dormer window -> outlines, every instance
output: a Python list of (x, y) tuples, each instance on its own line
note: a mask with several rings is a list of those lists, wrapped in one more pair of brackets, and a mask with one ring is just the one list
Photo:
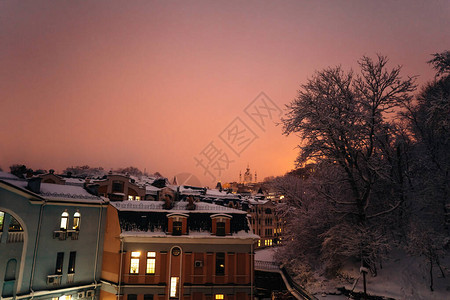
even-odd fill
[(173, 221), (173, 230), (172, 235), (177, 236), (181, 236), (182, 234), (182, 222), (180, 221)]
[(190, 215), (179, 213), (173, 213), (166, 216), (169, 218), (169, 224), (168, 228), (169, 234), (171, 234), (174, 236), (180, 236), (184, 234), (187, 234), (187, 219)]
[(80, 227), (81, 215), (78, 211), (76, 212), (75, 212), (73, 220), (73, 230), (75, 230), (79, 231)]
[(232, 217), (231, 215), (225, 214), (213, 214), (215, 215), (211, 215), (212, 223), (212, 234), (218, 236), (225, 236), (230, 234), (230, 221)]
[(61, 216), (60, 229), (61, 230), (67, 230), (68, 224), (69, 215), (67, 211), (67, 210), (63, 212)]
[(225, 222), (217, 222), (216, 225), (216, 235), (219, 236), (224, 236), (226, 235), (225, 228)]

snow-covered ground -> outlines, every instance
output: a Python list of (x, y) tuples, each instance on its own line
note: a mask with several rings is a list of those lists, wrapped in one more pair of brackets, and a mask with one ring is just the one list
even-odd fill
[(255, 260), (264, 261), (274, 261), (274, 258), (275, 248), (267, 248), (263, 249), (257, 250), (255, 252)]
[[(430, 291), (429, 265), (423, 257), (411, 257), (402, 251), (398, 250), (391, 253), (391, 259), (383, 263), (383, 268), (378, 270), (378, 276), (372, 277), (369, 273), (366, 277), (367, 283), (367, 292), (373, 295), (389, 297), (399, 300), (450, 300), (450, 256), (441, 262), (441, 264), (446, 278), (442, 277), (440, 270), (436, 265), (433, 267), (434, 283), (434, 291)], [(315, 295), (319, 299), (329, 300), (348, 299), (344, 296), (330, 295), (327, 294), (338, 292), (336, 288), (344, 286), (348, 289), (351, 289), (356, 279), (359, 279), (355, 287), (355, 291), (363, 291), (363, 280), (359, 272), (359, 265), (355, 264), (348, 264), (343, 269), (341, 273), (345, 279), (328, 280), (324, 278), (320, 278), (314, 283), (306, 285), (307, 290)], [(274, 261), (274, 248), (267, 248), (269, 249), (257, 250), (255, 256), (255, 260)]]

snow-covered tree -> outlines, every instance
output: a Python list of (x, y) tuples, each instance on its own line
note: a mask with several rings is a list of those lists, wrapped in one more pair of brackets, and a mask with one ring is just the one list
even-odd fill
[(388, 61), (385, 56), (378, 56), (375, 60), (364, 56), (359, 62), (360, 71), (357, 75), (352, 71), (346, 72), (340, 67), (328, 68), (318, 72), (301, 87), (296, 98), (287, 107), (287, 113), (283, 121), (285, 135), (296, 134), (301, 138), (300, 153), (297, 160), (299, 166), (312, 162), (322, 169), (334, 172), (335, 185), (330, 184), (329, 180), (323, 177), (316, 179), (325, 183), (317, 189), (318, 198), (331, 204), (335, 213), (341, 216), (340, 226), (349, 226), (356, 230), (347, 246), (353, 249), (337, 249), (326, 245), (345, 241), (345, 232), (338, 236), (339, 228), (332, 224), (323, 236), (325, 240), (322, 249), (323, 257), (332, 259), (339, 256), (327, 255), (326, 250), (340, 251), (343, 256), (359, 255), (362, 261), (375, 268), (375, 261), (386, 246), (381, 240), (366, 240), (381, 237), (379, 226), (385, 225), (384, 218), (401, 206), (404, 200), (405, 170), (405, 155), (400, 126), (395, 116), (409, 104), (412, 98), (411, 94), (415, 89), (414, 78), (402, 79), (400, 65), (389, 70), (385, 67)]

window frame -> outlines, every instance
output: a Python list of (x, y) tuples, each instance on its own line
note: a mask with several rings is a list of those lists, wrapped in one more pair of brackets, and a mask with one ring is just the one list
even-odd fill
[(73, 218), (73, 224), (72, 229), (78, 231), (80, 230), (81, 219), (81, 215), (78, 210), (77, 212), (74, 213)]
[(225, 265), (226, 267), (225, 260), (225, 253), (223, 252), (218, 252), (216, 253), (215, 266), (215, 275), (218, 276), (224, 276), (225, 274)]
[(141, 252), (139, 251), (133, 251), (131, 252), (130, 263), (129, 274), (132, 275), (140, 274), (139, 273), (139, 268)]
[(61, 215), (60, 222), (60, 230), (63, 231), (67, 231), (69, 223), (69, 214), (66, 209)]
[(76, 269), (75, 270), (76, 262), (76, 251), (71, 251), (69, 255), (69, 261), (68, 270), (68, 274), (74, 274)]
[[(146, 268), (146, 273), (147, 275), (151, 275), (156, 273), (156, 252), (154, 251), (147, 251)], [(150, 271), (149, 273), (149, 269), (150, 267)]]
[(178, 220), (173, 220), (172, 225), (172, 235), (175, 236), (181, 236), (183, 233), (183, 224), (182, 220), (176, 221)]
[(179, 277), (177, 276), (172, 276), (170, 279), (169, 294), (169, 298), (171, 299), (178, 298), (179, 294)]
[(57, 252), (56, 264), (55, 269), (55, 275), (62, 275), (63, 271), (64, 259), (64, 252)]

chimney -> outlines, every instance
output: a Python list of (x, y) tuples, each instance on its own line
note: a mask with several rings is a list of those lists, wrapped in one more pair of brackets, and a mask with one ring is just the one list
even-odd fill
[(187, 210), (195, 210), (196, 206), (196, 204), (194, 202), (194, 198), (191, 194), (189, 197), (188, 195), (188, 199)]
[(27, 189), (28, 189), (33, 192), (37, 194), (41, 193), (40, 192), (41, 182), (42, 178), (40, 177), (32, 177), (28, 179)]
[(165, 204), (164, 202), (163, 208), (169, 210), (170, 208), (171, 210), (173, 206), (172, 197), (170, 195), (166, 194), (164, 197)]

